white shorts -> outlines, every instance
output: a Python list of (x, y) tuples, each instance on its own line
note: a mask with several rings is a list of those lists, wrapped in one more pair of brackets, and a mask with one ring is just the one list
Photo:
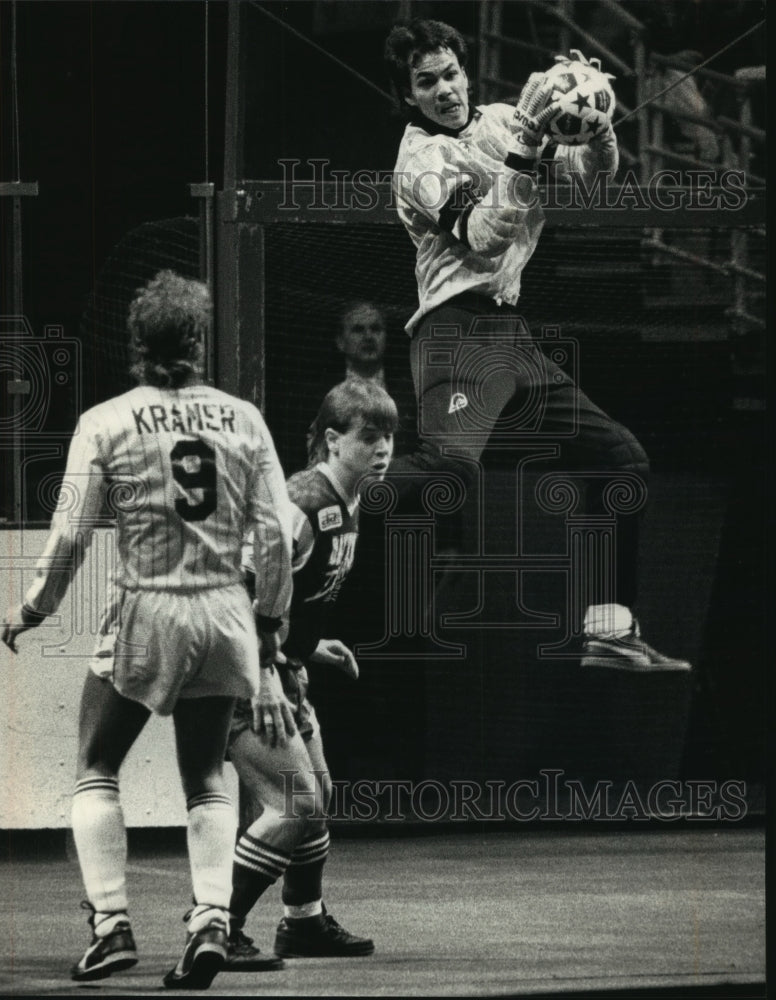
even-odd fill
[(214, 696), (251, 697), (257, 692), (259, 667), (258, 642), (249, 595), (242, 583), (230, 587), (184, 592), (118, 589), (102, 618), (98, 642), (90, 667), (94, 673), (111, 681), (119, 693), (144, 705), (159, 715), (170, 715), (178, 699)]

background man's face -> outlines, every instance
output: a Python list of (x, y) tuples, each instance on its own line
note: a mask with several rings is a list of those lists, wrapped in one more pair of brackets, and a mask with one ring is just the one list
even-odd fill
[(375, 307), (364, 304), (353, 309), (344, 317), (342, 331), (337, 341), (338, 347), (348, 360), (356, 364), (382, 361), (386, 345), (386, 329), (384, 320), (380, 312)]

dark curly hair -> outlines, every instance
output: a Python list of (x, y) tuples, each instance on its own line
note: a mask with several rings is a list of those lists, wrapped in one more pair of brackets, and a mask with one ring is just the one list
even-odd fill
[(345, 434), (351, 428), (359, 417), (385, 433), (395, 433), (399, 422), (396, 404), (390, 395), (376, 383), (358, 379), (347, 379), (330, 389), (325, 397), (314, 420), (309, 429), (307, 437), (308, 459), (310, 466), (327, 459), (329, 453), (324, 432), (329, 428)]
[(447, 48), (455, 54), (461, 67), (466, 68), (468, 50), (464, 38), (455, 28), (441, 21), (416, 18), (408, 23), (395, 25), (387, 37), (384, 50), (384, 56), (388, 71), (394, 98), (399, 108), (406, 111), (404, 96), (411, 89), (410, 70), (420, 57), (428, 53)]
[(177, 388), (191, 380), (192, 376), (201, 376), (205, 338), (212, 322), (212, 300), (207, 286), (201, 281), (185, 278), (171, 270), (162, 270), (145, 286), (139, 289), (129, 307), (128, 326), (132, 363), (131, 372), (140, 382), (164, 388)]

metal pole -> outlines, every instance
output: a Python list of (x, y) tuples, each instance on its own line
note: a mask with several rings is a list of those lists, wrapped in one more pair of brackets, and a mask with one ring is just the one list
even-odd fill
[(237, 0), (229, 0), (227, 36), (227, 59), (225, 127), (224, 174), (224, 190), (230, 190), (235, 188), (244, 171), (244, 154), (243, 131), (244, 103), (241, 97), (241, 89), (244, 80), (245, 60), (244, 45), (241, 37), (243, 24), (244, 6)]
[(634, 45), (634, 69), (636, 76), (636, 104), (639, 109), (637, 113), (638, 143), (637, 155), (640, 169), (640, 183), (644, 185), (649, 183), (649, 155), (646, 150), (649, 143), (649, 128), (648, 111), (646, 105), (647, 98), (646, 89), (646, 56), (644, 43), (642, 37), (636, 37)]
[[(7, 298), (7, 316), (22, 319), (24, 306), (23, 289), (23, 256), (22, 197), (38, 195), (38, 183), (17, 181), (0, 183), (0, 197), (10, 196), (10, 211), (11, 215), (9, 231), (10, 241), (7, 258), (10, 262), (10, 269), (6, 271), (8, 291)], [(24, 521), (22, 470), (24, 458), (24, 446), (22, 430), (20, 425), (23, 399), (31, 390), (29, 379), (9, 379), (7, 387), (8, 393), (12, 398), (12, 479), (13, 485), (12, 514), (14, 522)]]
[(243, 148), (241, 88), (243, 81), (244, 56), (241, 32), (244, 5), (237, 0), (229, 0), (227, 34), (227, 56), (223, 190), (218, 197), (215, 208), (216, 235), (214, 273), (215, 335), (215, 373), (219, 387), (228, 392), (237, 393), (239, 388), (239, 347), (236, 268), (240, 265), (236, 249), (237, 227), (233, 219), (232, 212), (239, 175), (243, 172)]
[[(24, 520), (22, 479), (24, 462), (24, 443), (21, 425), (21, 413), (24, 396), (30, 392), (29, 383), (22, 380), (14, 380), (13, 385), (9, 387), (13, 397), (13, 480), (14, 484), (13, 499), (13, 520), (18, 523)], [(10, 304), (12, 315), (21, 317), (23, 313), (22, 229), (21, 220), (21, 197), (13, 196), (11, 200), (12, 220), (12, 274)]]
[(491, 75), (490, 58), (490, 50), (493, 44), (490, 38), (491, 28), (489, 12), (491, 5), (491, 0), (482, 0), (479, 9), (479, 44), (477, 100), (487, 104), (490, 96), (487, 81)]
[[(214, 280), (214, 183), (208, 182), (189, 185), (191, 196), (199, 199), (199, 278), (206, 283), (215, 299)], [(214, 381), (216, 372), (215, 357), (215, 333), (211, 330), (205, 349), (205, 376), (210, 381)]]

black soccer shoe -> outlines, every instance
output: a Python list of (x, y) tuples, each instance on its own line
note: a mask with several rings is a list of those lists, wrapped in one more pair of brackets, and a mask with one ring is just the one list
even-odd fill
[(282, 957), (350, 957), (371, 955), (374, 950), (373, 940), (353, 935), (346, 931), (324, 908), (323, 913), (313, 917), (299, 919), (283, 918), (278, 925), (274, 947), (275, 952)]
[(671, 658), (660, 653), (642, 640), (638, 624), (635, 619), (627, 636), (615, 638), (587, 636), (584, 643), (581, 662), (583, 668), (599, 667), (632, 672), (687, 672), (691, 670), (691, 664), (685, 660)]
[(118, 921), (112, 931), (104, 937), (98, 937), (94, 931), (95, 909), (89, 902), (83, 901), (80, 907), (91, 910), (88, 921), (93, 930), (92, 940), (80, 961), (71, 967), (71, 979), (81, 982), (103, 979), (115, 973), (133, 967), (138, 961), (136, 946), (128, 919)]
[(231, 925), (227, 948), (227, 959), (224, 968), (225, 972), (233, 972), (254, 971), (258, 972), (275, 971), (285, 968), (283, 959), (276, 955), (264, 955), (253, 944), (253, 939), (244, 934), (241, 928)]
[(220, 917), (215, 915), (208, 924), (197, 931), (188, 933), (182, 957), (174, 968), (163, 977), (164, 986), (170, 989), (203, 990), (209, 988), (215, 976), (226, 964), (228, 937), (226, 922)]

